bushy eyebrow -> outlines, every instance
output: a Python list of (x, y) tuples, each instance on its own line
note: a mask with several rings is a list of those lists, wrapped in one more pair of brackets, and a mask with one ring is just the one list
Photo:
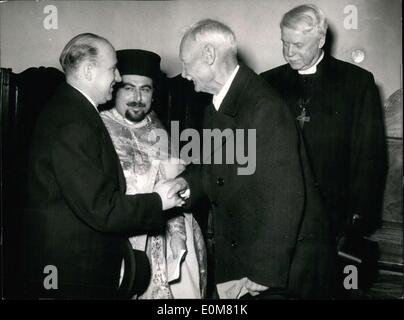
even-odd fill
[[(124, 86), (137, 87), (131, 83), (127, 82), (122, 82), (122, 86)], [(150, 88), (151, 90), (152, 86), (153, 85), (146, 84), (147, 85), (142, 85), (141, 88)]]
[(282, 39), (281, 38), (282, 43), (292, 44), (295, 45), (302, 44), (302, 42), (289, 42)]

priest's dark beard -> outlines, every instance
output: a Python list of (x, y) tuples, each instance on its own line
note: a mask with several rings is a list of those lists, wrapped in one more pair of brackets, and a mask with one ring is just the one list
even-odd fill
[[(128, 104), (129, 108), (126, 110), (125, 114), (125, 118), (132, 122), (139, 122), (143, 120), (146, 116), (147, 114), (145, 110), (145, 104), (141, 102), (135, 104), (134, 103), (131, 105)], [(141, 109), (137, 111), (136, 111), (133, 109), (130, 108), (133, 106), (140, 107)]]

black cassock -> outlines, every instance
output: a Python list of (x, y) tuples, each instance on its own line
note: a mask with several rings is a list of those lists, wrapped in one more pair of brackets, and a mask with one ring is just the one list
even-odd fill
[(261, 74), (284, 98), (302, 130), (315, 178), (320, 187), (325, 204), (332, 216), (334, 230), (337, 236), (347, 231), (355, 214), (361, 219), (355, 232), (368, 233), (377, 225), (380, 217), (386, 171), (386, 153), (383, 115), (378, 92), (373, 76), (370, 72), (351, 64), (336, 59), (325, 54), (323, 60), (318, 64), (316, 73), (311, 75), (300, 75), (287, 64), (265, 72)]

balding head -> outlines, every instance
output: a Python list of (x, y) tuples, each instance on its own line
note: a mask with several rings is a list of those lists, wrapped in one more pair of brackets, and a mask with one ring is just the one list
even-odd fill
[(192, 25), (186, 30), (182, 39), (182, 43), (187, 39), (191, 39), (196, 42), (200, 44), (204, 44), (208, 43), (214, 45), (219, 49), (227, 52), (235, 57), (237, 54), (237, 44), (235, 35), (233, 31), (226, 25), (218, 21), (210, 19), (204, 19)]
[(121, 80), (118, 70), (116, 68), (116, 54), (114, 49), (110, 42), (104, 38), (94, 34), (88, 33), (84, 33), (78, 35), (69, 41), (61, 53), (59, 60), (66, 75), (66, 79), (68, 83), (79, 89), (90, 97), (95, 104), (102, 104), (111, 99), (113, 85)]
[(109, 41), (104, 38), (94, 34), (90, 33), (83, 33), (76, 36), (67, 43), (62, 52), (59, 58), (59, 61), (67, 77), (71, 76), (73, 74), (77, 71), (79, 65), (84, 61), (88, 61), (96, 64), (98, 58), (100, 45), (108, 45), (112, 46)]
[(182, 38), (180, 46), (180, 60), (182, 61), (183, 69), (182, 76), (194, 82), (195, 90), (206, 92), (213, 94), (217, 94), (231, 73), (237, 65), (237, 45), (236, 38), (232, 30), (224, 24), (215, 20), (206, 19), (198, 22), (190, 26), (185, 32)]

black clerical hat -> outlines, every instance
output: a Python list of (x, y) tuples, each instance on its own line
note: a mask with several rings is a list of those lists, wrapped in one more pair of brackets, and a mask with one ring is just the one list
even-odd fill
[(119, 71), (121, 75), (140, 75), (145, 76), (151, 78), (155, 80), (160, 77), (160, 63), (161, 59), (159, 55), (153, 52), (139, 49), (127, 49), (123, 50), (117, 50), (117, 59), (118, 61), (117, 66)]
[(124, 275), (121, 283), (118, 289), (118, 298), (123, 299), (131, 299), (135, 294), (140, 295), (145, 292), (149, 285), (151, 277), (151, 269), (149, 259), (144, 251), (137, 250), (133, 250), (131, 245), (129, 241), (127, 241), (123, 244), (124, 264)]

